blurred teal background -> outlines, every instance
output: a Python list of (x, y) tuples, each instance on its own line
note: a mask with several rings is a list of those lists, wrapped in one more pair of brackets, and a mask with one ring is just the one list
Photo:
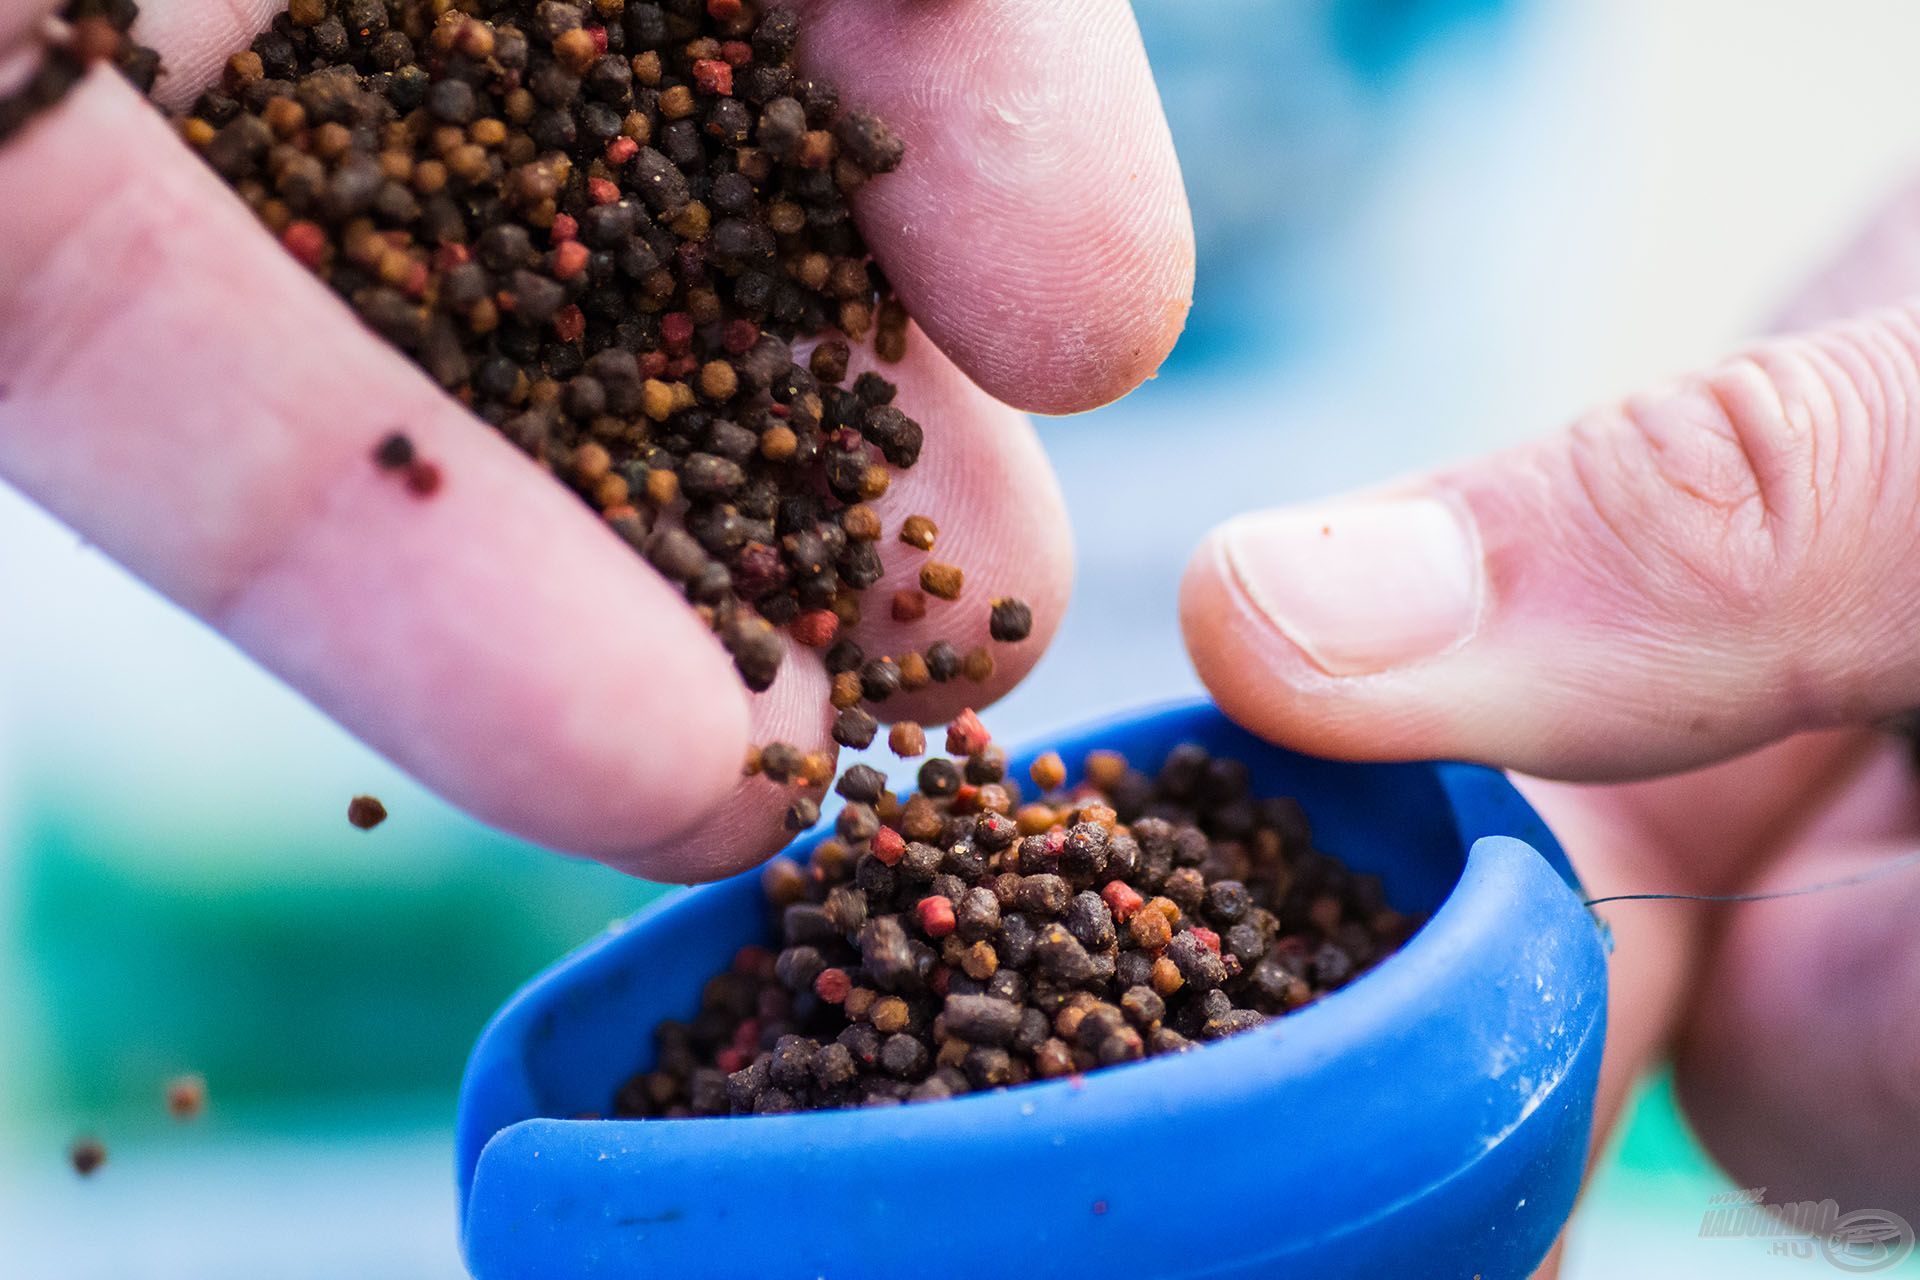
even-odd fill
[[(1661, 3), (1657, 0), (1137, 0), (1196, 204), (1202, 268), (1191, 329), (1161, 378), (1114, 408), (1046, 426), (1080, 541), (1079, 594), (1054, 652), (993, 717), (1005, 737), (1194, 687), (1173, 623), (1174, 588), (1187, 551), (1210, 524), (1239, 509), (1328, 491), (1521, 439), (1603, 394), (1706, 356), (1753, 324), (1917, 155), (1908, 51), (1920, 43), (1920, 12), (1892, 0)], [(0, 489), (0, 1170), (0, 1274), (82, 1280), (431, 1279), (456, 1276), (449, 1123), (465, 1049), (493, 1006), (542, 965), (657, 890), (493, 835), (450, 811), (25, 503)], [(1784, 1275), (1820, 1266), (1768, 1258), (1754, 1245), (1696, 1238), (1708, 1198), (1726, 1185), (1684, 1133), (1664, 1082), (1652, 1083), (1577, 1219), (1568, 1277)], [(175, 1125), (160, 1105), (166, 1078), (187, 1069), (207, 1075), (212, 1109), (198, 1125)], [(64, 1146), (79, 1131), (104, 1137), (111, 1163), (84, 1185), (65, 1169)], [(347, 827), (343, 805), (358, 791), (382, 796), (394, 817), (372, 834)]]

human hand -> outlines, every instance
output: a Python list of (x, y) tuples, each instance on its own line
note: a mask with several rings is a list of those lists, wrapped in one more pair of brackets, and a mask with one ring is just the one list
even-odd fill
[[(1303, 750), (1352, 759), (1468, 758), (1564, 781), (1523, 780), (1595, 895), (1648, 891), (1719, 894), (1774, 891), (1850, 874), (1920, 840), (1920, 787), (1906, 747), (1867, 727), (1920, 701), (1920, 282), (1920, 188), (1915, 188), (1789, 316), (1795, 336), (1772, 339), (1714, 368), (1595, 411), (1558, 435), (1503, 455), (1317, 506), (1245, 515), (1215, 531), (1192, 560), (1182, 594), (1183, 624), (1199, 672), (1227, 713), (1261, 735)], [(1698, 1133), (1739, 1185), (1767, 1187), (1769, 1202), (1823, 1199), (1920, 1218), (1920, 1024), (1911, 1016), (1920, 979), (1920, 873), (1823, 894), (1759, 903), (1632, 902), (1598, 908), (1614, 931), (1608, 1040), (1595, 1131), (1603, 1138), (1634, 1079), (1655, 1060), (1676, 1055), (1680, 1097)]]
[[(757, 860), (780, 838), (781, 789), (739, 776), (749, 742), (827, 743), (826, 678), (815, 659), (787, 661), (771, 691), (754, 698), (679, 594), (578, 502), (367, 329), (291, 257), (126, 82), (100, 68), (0, 154), (0, 475), (227, 637), (386, 755), (486, 822), (664, 880), (712, 878)], [(936, 721), (1006, 691), (1035, 661), (1064, 609), (1072, 557), (1059, 495), (1026, 419), (1011, 406), (1060, 413), (1109, 401), (1153, 372), (1178, 334), (1192, 290), (1192, 235), (1172, 146), (1125, 0), (984, 0), (903, 6), (891, 0), (808, 0), (803, 63), (888, 120), (908, 145), (904, 166), (858, 193), (855, 212), (878, 260), (923, 330), (887, 374), (928, 432), (926, 455), (878, 504), (889, 532), (910, 512), (937, 519), (942, 557), (967, 567), (967, 596), (906, 627), (876, 616), (854, 634), (871, 652), (905, 651), (946, 635), (985, 637), (989, 597), (1016, 595), (1033, 606), (1033, 638), (1003, 651), (990, 684), (936, 687), (888, 702), (887, 713)], [(164, 56), (160, 98), (186, 104), (282, 5), (153, 0), (134, 32)], [(368, 463), (375, 442), (402, 427), (447, 477), (432, 503), (415, 502)], [(0, 77), (29, 59), (46, 0), (0, 0)], [(918, 570), (912, 556), (894, 556), (879, 600)]]

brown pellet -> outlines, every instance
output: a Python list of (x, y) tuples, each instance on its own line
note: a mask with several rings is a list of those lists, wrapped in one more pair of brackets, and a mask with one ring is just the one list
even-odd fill
[(1034, 783), (1044, 792), (1050, 792), (1062, 786), (1067, 778), (1064, 762), (1058, 752), (1049, 751), (1036, 758), (1029, 770), (1029, 775)]
[(921, 725), (912, 721), (900, 721), (892, 726), (889, 733), (889, 745), (894, 754), (903, 758), (915, 758), (925, 753), (927, 745), (925, 732)]
[(966, 678), (975, 683), (983, 683), (992, 678), (996, 668), (996, 661), (993, 654), (985, 647), (976, 647), (968, 652), (963, 660), (962, 671)]
[(197, 1073), (177, 1076), (166, 1084), (164, 1098), (167, 1111), (175, 1120), (188, 1121), (196, 1119), (206, 1110), (207, 1090), (205, 1078)]
[(1096, 750), (1088, 753), (1084, 766), (1084, 775), (1088, 784), (1102, 791), (1110, 793), (1123, 784), (1129, 771), (1127, 758), (1119, 752)]
[(932, 561), (922, 566), (919, 576), (920, 586), (925, 592), (942, 600), (950, 601), (958, 599), (963, 589), (964, 574), (958, 567), (944, 562)]
[(899, 537), (901, 542), (922, 551), (932, 551), (938, 531), (937, 526), (931, 518), (923, 515), (910, 515), (903, 523)]

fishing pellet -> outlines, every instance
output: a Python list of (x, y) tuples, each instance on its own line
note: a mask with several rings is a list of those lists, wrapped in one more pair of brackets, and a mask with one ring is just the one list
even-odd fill
[(899, 536), (901, 542), (920, 551), (931, 551), (934, 545), (938, 530), (935, 522), (927, 516), (915, 514), (908, 517), (903, 523)]
[(175, 1119), (183, 1122), (198, 1119), (205, 1111), (207, 1099), (207, 1088), (205, 1078), (197, 1074), (189, 1074), (176, 1077), (167, 1082), (164, 1092), (164, 1100), (167, 1111)]
[(351, 825), (363, 831), (370, 830), (378, 826), (388, 818), (388, 811), (382, 802), (373, 796), (361, 795), (352, 798), (347, 809), (347, 817)]
[(1058, 753), (1039, 756), (1027, 776), (1045, 799), (1020, 809), (1048, 820), (1023, 826), (980, 803), (992, 791), (1009, 808), (1019, 790), (977, 716), (967, 712), (948, 727), (950, 757), (928, 758), (919, 769), (920, 790), (883, 821), (871, 803), (885, 781), (868, 766), (854, 766), (840, 780), (860, 821), (817, 847), (810, 869), (778, 859), (761, 874), (779, 949), (745, 948), (729, 973), (709, 984), (694, 1017), (657, 1027), (658, 1060), (620, 1088), (612, 1112), (630, 1118), (733, 1115), (924, 1102), (1092, 1071), (1248, 1031), (1339, 988), (1398, 948), (1420, 923), (1387, 907), (1378, 882), (1315, 850), (1297, 804), (1255, 796), (1240, 765), (1181, 747), (1155, 776), (1134, 768), (1118, 753), (1094, 753), (1086, 778), (1071, 787)]
[(107, 1150), (103, 1143), (92, 1137), (81, 1137), (70, 1144), (68, 1151), (68, 1162), (76, 1174), (83, 1178), (90, 1177), (107, 1162)]

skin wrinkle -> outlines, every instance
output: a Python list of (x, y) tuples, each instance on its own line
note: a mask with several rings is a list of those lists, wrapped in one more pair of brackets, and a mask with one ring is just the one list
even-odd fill
[(1670, 582), (1676, 569), (1694, 584), (1690, 591), (1673, 593), (1674, 598), (1709, 597), (1742, 614), (1759, 608), (1781, 576), (1767, 519), (1765, 495), (1769, 477), (1777, 473), (1778, 424), (1755, 424), (1755, 406), (1724, 399), (1729, 386), (1712, 374), (1652, 399), (1628, 400), (1619, 420), (1627, 430), (1623, 443), (1640, 442), (1659, 484), (1649, 490), (1632, 479), (1638, 472), (1632, 463), (1621, 465), (1606, 492), (1630, 492), (1645, 509), (1626, 523), (1640, 530), (1637, 539), (1648, 551), (1641, 562), (1654, 569), (1654, 555), (1666, 569), (1655, 571), (1655, 581)]
[[(1569, 474), (1584, 499), (1579, 514), (1592, 515), (1613, 547), (1638, 570), (1639, 579), (1657, 581), (1667, 577), (1664, 567), (1655, 563), (1638, 530), (1638, 513), (1630, 516), (1614, 510), (1612, 478), (1633, 473), (1619, 461), (1623, 443), (1633, 436), (1622, 409), (1585, 416), (1574, 425), (1567, 438), (1565, 456)], [(1620, 578), (1605, 556), (1575, 558), (1596, 586), (1617, 586)]]
[[(1839, 335), (1815, 343), (1819, 357), (1844, 370), (1850, 359), (1864, 366), (1865, 372), (1835, 380), (1834, 386), (1847, 388), (1858, 398), (1857, 416), (1841, 419), (1853, 428), (1840, 434), (1837, 444), (1843, 446), (1856, 439), (1867, 448), (1863, 463), (1876, 510), (1889, 495), (1902, 505), (1892, 513), (1909, 527), (1915, 511), (1915, 490), (1893, 460), (1913, 455), (1916, 384), (1920, 379), (1915, 353), (1920, 347), (1911, 310), (1884, 312), (1882, 325), (1850, 326)], [(1871, 423), (1880, 423), (1880, 431), (1868, 429)], [(1853, 342), (1842, 341), (1842, 336), (1855, 338)]]
[[(1840, 364), (1822, 342), (1814, 341), (1799, 348), (1798, 354), (1809, 368), (1806, 392), (1795, 400), (1807, 412), (1809, 437), (1813, 456), (1808, 469), (1810, 526), (1807, 538), (1816, 545), (1840, 506), (1839, 496), (1847, 460), (1854, 452), (1845, 430), (1830, 440), (1812, 431), (1812, 423), (1823, 420), (1845, 422), (1848, 407), (1842, 402), (1842, 389), (1857, 392), (1857, 386), (1840, 377)], [(1869, 450), (1870, 465), (1878, 468), (1880, 447), (1869, 433), (1864, 440)], [(1863, 415), (1853, 421), (1865, 421), (1868, 410), (1856, 400), (1851, 408)], [(1823, 398), (1818, 407), (1808, 402), (1813, 394)]]
[(1758, 524), (1772, 545), (1772, 558), (1779, 563), (1787, 542), (1804, 543), (1804, 520), (1797, 518), (1803, 507), (1800, 491), (1810, 482), (1811, 465), (1795, 465), (1795, 452), (1810, 456), (1814, 446), (1813, 427), (1803, 401), (1786, 394), (1781, 376), (1764, 370), (1755, 357), (1739, 358), (1708, 375), (1703, 384), (1731, 433), (1731, 440), (1738, 453), (1740, 471), (1751, 478), (1754, 499), (1759, 505)]

